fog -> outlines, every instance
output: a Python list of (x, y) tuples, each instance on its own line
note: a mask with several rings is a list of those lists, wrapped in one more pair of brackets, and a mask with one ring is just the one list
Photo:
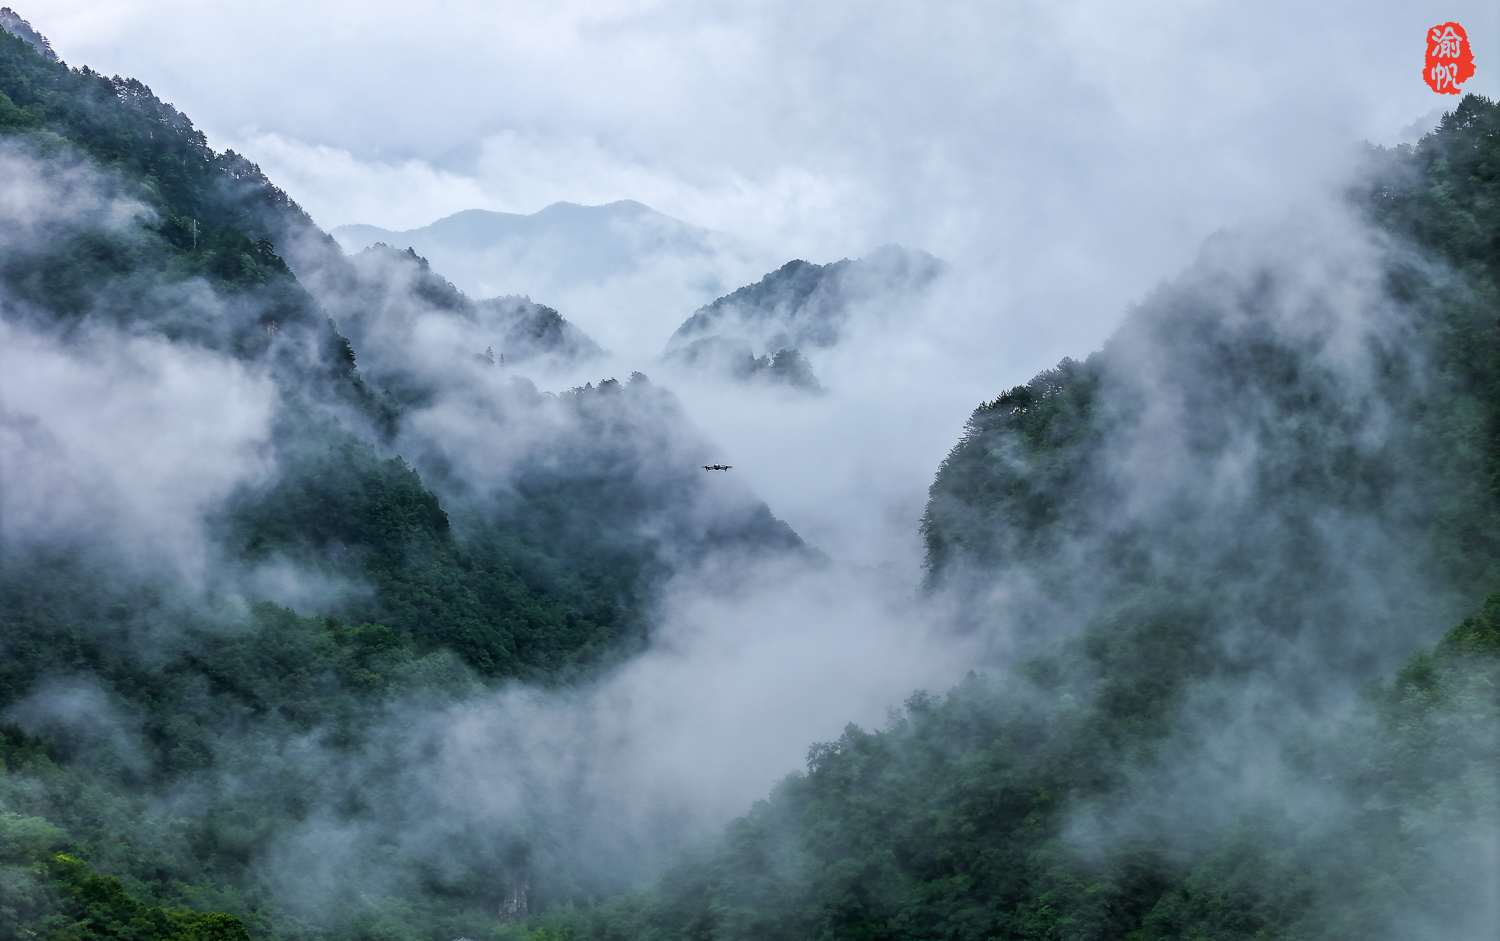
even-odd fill
[(1030, 368), (1026, 329), (995, 347), (981, 347), (965, 340), (985, 314), (978, 284), (952, 273), (893, 310), (877, 304), (855, 304), (840, 341), (828, 349), (804, 351), (825, 392), (815, 397), (777, 388), (756, 389), (664, 364), (657, 367), (672, 385), (682, 389), (686, 409), (723, 446), (718, 459), (732, 464), (804, 537), (838, 558), (864, 565), (888, 564), (908, 579), (920, 571), (921, 557), (917, 528), (933, 473), (962, 430), (962, 424), (974, 406), (1002, 391), (999, 377), (1022, 376)]
[[(91, 546), (108, 554), (113, 562), (156, 565), (200, 585), (207, 575), (208, 542), (202, 518), (240, 485), (261, 479), (271, 470), (265, 455), (274, 391), (269, 380), (254, 369), (204, 349), (170, 343), (157, 336), (120, 329), (107, 318), (86, 320), (65, 333), (38, 327), (39, 316), (25, 301), (0, 294), (0, 513), (0, 540), (9, 548), (26, 545)], [(151, 217), (145, 205), (121, 193), (121, 181), (75, 160), (40, 157), (7, 142), (0, 150), (0, 252), (10, 259), (42, 256), (47, 249), (88, 232), (130, 241), (138, 237), (137, 223)], [(153, 317), (186, 307), (198, 318), (216, 317), (223, 306), (209, 294), (194, 308), (195, 289), (190, 285), (149, 297)]]
[[(347, 261), (310, 241), (283, 249), (303, 268), (304, 282), (353, 340), (364, 380), (417, 392), (384, 452), (404, 454), (442, 498), (460, 531), (530, 478), (563, 476), (602, 462), (624, 478), (622, 495), (645, 494), (648, 509), (618, 534), (605, 519), (599, 539), (640, 533), (658, 541), (670, 573), (650, 607), (650, 647), (605, 673), (564, 689), (485, 683), (446, 654), (435, 654), (408, 680), (415, 692), (360, 715), (369, 739), (355, 752), (329, 744), (334, 726), (300, 734), (274, 722), (238, 727), (198, 693), (186, 694), (197, 722), (226, 724), (213, 772), (186, 776), (153, 796), (150, 819), (211, 819), (233, 806), (295, 800), (302, 809), (284, 830), (271, 833), (254, 868), (284, 903), (315, 921), (335, 924), (365, 909), (358, 892), (410, 890), (424, 867), (467, 866), (487, 860), (537, 875), (543, 891), (599, 891), (639, 884), (687, 843), (707, 837), (801, 763), (810, 743), (835, 737), (848, 721), (876, 724), (916, 686), (947, 687), (978, 661), (974, 642), (952, 635), (937, 601), (918, 602), (915, 551), (892, 574), (826, 559), (816, 550), (776, 550), (737, 535), (765, 509), (753, 475), (707, 475), (699, 466), (724, 446), (688, 416), (681, 395), (642, 376), (604, 387), (619, 361), (558, 349), (509, 366), (477, 356), (497, 324), (433, 288), (433, 274), (403, 252), (375, 252)], [(165, 593), (167, 606), (119, 638), (113, 624), (78, 626), (148, 665), (200, 649), (199, 631), (245, 632), (244, 601), (264, 597), (309, 613), (335, 610), (367, 590), (346, 575), (280, 555), (249, 566), (222, 543), (224, 507), (293, 474), (298, 444), (284, 427), (298, 400), (367, 434), (367, 423), (295, 368), (221, 356), (188, 338), (170, 342), (149, 329), (167, 311), (173, 323), (220, 317), (227, 303), (208, 282), (193, 278), (146, 289), (139, 323), (121, 325), (107, 287), (74, 323), (52, 323), (13, 297), (0, 298), (0, 530), (10, 562), (38, 548), (78, 549), (117, 583), (139, 579)], [(139, 715), (88, 674), (43, 675), (3, 717), (98, 772), (141, 775), (147, 749)], [(149, 242), (139, 208), (116, 197), (107, 173), (84, 166), (50, 175), (42, 158), (20, 150), (0, 200), (33, 234), (23, 249), (37, 257), (63, 251), (78, 232)], [(579, 506), (564, 525), (587, 531), (602, 524)], [(568, 391), (575, 375), (600, 384), (592, 397)], [(404, 849), (395, 861), (375, 850), (393, 840)], [(910, 519), (889, 525), (910, 542)], [(846, 495), (845, 516), (867, 495)], [(346, 810), (352, 792), (365, 810)]]
[[(928, 250), (955, 265), (955, 283), (937, 304), (814, 365), (834, 394), (817, 403), (790, 404), (703, 387), (682, 396), (694, 420), (780, 513), (827, 551), (863, 563), (913, 559), (911, 529), (932, 471), (973, 406), (1059, 360), (1098, 348), (1128, 304), (1190, 261), (1202, 239), (1219, 228), (1270, 218), (1289, 206), (1320, 198), (1356, 158), (1356, 142), (1413, 139), (1436, 121), (1438, 100), (1419, 80), (1421, 32), (1430, 20), (1461, 19), (1477, 43), (1500, 32), (1491, 4), (1274, 5), (956, 4), (918, 14), (898, 6), (765, 4), (731, 10), (694, 3), (429, 5), (419, 14), (399, 5), (367, 8), (356, 18), (329, 4), (214, 11), (140, 0), (108, 14), (56, 0), (34, 20), (64, 58), (150, 78), (156, 92), (189, 112), (217, 146), (234, 146), (258, 162), (326, 228), (357, 222), (404, 230), (471, 207), (530, 214), (560, 199), (589, 205), (628, 198), (736, 241), (744, 250), (713, 269), (661, 260), (629, 278), (564, 288), (539, 271), (530, 279), (505, 276), (504, 289), (555, 307), (619, 357), (598, 374), (567, 375), (560, 383), (662, 371), (650, 361), (673, 327), (712, 298), (796, 256), (820, 264), (863, 255), (886, 241)], [(437, 267), (477, 299), (498, 284)], [(1482, 68), (1466, 89), (1494, 94), (1494, 76)]]
[[(401, 892), (463, 847), (485, 846), (503, 866), (568, 873), (588, 890), (634, 885), (738, 813), (850, 721), (872, 726), (916, 687), (941, 691), (974, 667), (1005, 670), (1023, 627), (1057, 616), (1060, 635), (1078, 627), (1115, 573), (1098, 565), (1112, 537), (1144, 531), (1153, 565), (1190, 585), (1192, 565), (1246, 574), (1252, 612), (1226, 618), (1208, 645), (1249, 679), (1207, 687), (1185, 706), (1176, 777), (1143, 782), (1107, 821), (1080, 816), (1076, 841), (1104, 840), (1177, 810), (1223, 822), (1202, 793), (1236, 808), (1286, 793), (1274, 761), (1277, 728), (1340, 718), (1361, 685), (1383, 675), (1465, 609), (1399, 552), (1431, 502), (1412, 476), (1422, 444), (1395, 432), (1389, 396), (1424, 393), (1427, 366), (1376, 283), (1391, 249), (1327, 204), (1365, 139), (1419, 135), (1436, 120), (1412, 50), (1429, 22), (1462, 18), (1475, 38), (1497, 33), (1493, 7), (1112, 6), (782, 7), (729, 11), (693, 3), (349, 9), (331, 4), (223, 9), (145, 0), (99, 9), (57, 0), (27, 15), (66, 61), (140, 77), (205, 127), (213, 145), (240, 148), (328, 228), (350, 222), (409, 229), (465, 208), (532, 213), (559, 199), (588, 204), (631, 198), (745, 247), (706, 271), (670, 258), (599, 284), (541, 285), (532, 300), (555, 306), (609, 352), (501, 365), (479, 361), (500, 326), (426, 292), (412, 260), (322, 255), (311, 243), (281, 247), (306, 287), (351, 339), (364, 381), (410, 392), (401, 427), (378, 447), (409, 460), (461, 527), (522, 491), (526, 474), (610, 466), (647, 498), (628, 535), (662, 540), (669, 574), (649, 609), (650, 642), (634, 656), (568, 689), (491, 682), (433, 654), (431, 686), (371, 712), (364, 749), (340, 750), (314, 734), (246, 733), (243, 754), (163, 798), (172, 811), (210, 814), (216, 802), (303, 784), (306, 813), (255, 864), (288, 904), (314, 918), (367, 892)], [(204, 525), (217, 506), (286, 472), (271, 435), (289, 379), (196, 347), (85, 318), (66, 336), (33, 330), (20, 303), (0, 297), (0, 533), (8, 542), (62, 534), (95, 539), (197, 588), (260, 593), (309, 613), (362, 588), (274, 563), (249, 575), (217, 556)], [(1063, 575), (1018, 564), (954, 597), (922, 594), (921, 517), (933, 475), (975, 406), (1060, 360), (1096, 350), (1140, 299), (1167, 309), (1110, 340), (1112, 389), (1133, 405), (1100, 453), (1102, 488), (1081, 513), (1083, 532), (1046, 557)], [(933, 252), (952, 269), (907, 304), (857, 304), (838, 342), (806, 354), (824, 393), (742, 385), (680, 368), (661, 356), (671, 332), (700, 305), (791, 258), (830, 263), (894, 241)], [(1399, 477), (1373, 509), (1355, 494), (1319, 513), (1281, 493), (1295, 459), (1329, 457), (1300, 443), (1273, 390), (1235, 389), (1188, 339), (1177, 345), (1172, 292), (1150, 289), (1199, 258), (1182, 294), (1221, 316), (1211, 328), (1301, 356), (1352, 452)], [(0, 184), (1, 233), (130, 232), (143, 211), (93, 176), (52, 178), (21, 160)], [(83, 678), (51, 677), (6, 717), (40, 734), (75, 735), (84, 754), (104, 747), (79, 731), (88, 712), (107, 716), (112, 759), (133, 766), (132, 718)], [(712, 545), (720, 532), (753, 522), (763, 503), (810, 544), (811, 552)], [(201, 282), (174, 294), (181, 316), (218, 310)], [(1266, 309), (1241, 305), (1263, 274), (1282, 289)], [(1398, 362), (1409, 384), (1382, 390), (1379, 367)], [(1079, 593), (1060, 600), (1035, 583), (1059, 579)], [(373, 849), (394, 841), (406, 856), (392, 863)], [(1469, 90), (1494, 93), (1492, 74), (1481, 70)], [(1297, 796), (1314, 814), (1325, 792)]]
[[(809, 573), (796, 564), (735, 561), (734, 568), (672, 587), (652, 648), (597, 683), (557, 693), (514, 685), (449, 703), (395, 703), (360, 756), (333, 755), (311, 741), (272, 769), (235, 765), (231, 787), (245, 794), (276, 790), (267, 779), (294, 773), (310, 806), (305, 820), (282, 834), (261, 864), (286, 901), (316, 920), (335, 921), (361, 909), (360, 896), (409, 891), (425, 869), (460, 871), (490, 859), (489, 879), (530, 880), (533, 892), (555, 899), (570, 888), (591, 893), (634, 887), (671, 862), (684, 847), (709, 838), (805, 759), (808, 743), (835, 737), (847, 720), (879, 725), (892, 703), (909, 695), (913, 680), (946, 686), (954, 676), (928, 646), (941, 642), (954, 662), (965, 659), (962, 644), (944, 640), (933, 613), (857, 571)], [(355, 816), (342, 809), (353, 793), (364, 809)], [(401, 846), (399, 865), (382, 847)]]
[[(1349, 147), (1363, 137), (1384, 143), (1440, 102), (1419, 80), (1422, 31), (1433, 22), (1460, 19), (1480, 47), (1500, 30), (1492, 4), (1289, 4), (952, 4), (919, 11), (896, 4), (760, 4), (730, 8), (698, 2), (431, 4), (419, 11), (391, 2), (350, 11), (330, 2), (216, 10), (163, 0), (130, 0), (102, 13), (77, 0), (52, 0), (30, 16), (64, 59), (123, 74), (149, 75), (157, 93), (192, 115), (216, 147), (233, 146), (260, 164), (326, 228), (354, 222), (409, 229), (466, 208), (532, 213), (560, 199), (590, 205), (628, 197), (692, 224), (736, 235), (777, 256), (827, 262), (893, 242), (926, 249), (966, 269), (989, 269), (1008, 296), (989, 311), (997, 330), (1045, 319), (1050, 346), (1032, 366), (1099, 343), (1125, 304), (1187, 261), (1207, 233), (1312, 194), (1345, 164)], [(1466, 89), (1493, 95), (1495, 78), (1482, 65)]]
[(122, 559), (159, 563), (201, 585), (210, 553), (202, 518), (241, 484), (262, 480), (271, 469), (263, 452), (268, 440), (272, 393), (270, 384), (232, 361), (158, 341), (100, 331), (65, 345), (0, 322), (0, 466), (6, 485), (0, 493), (0, 537), (10, 544), (90, 544)]

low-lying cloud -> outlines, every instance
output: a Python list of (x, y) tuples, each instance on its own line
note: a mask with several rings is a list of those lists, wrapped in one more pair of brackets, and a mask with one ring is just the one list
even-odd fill
[[(684, 845), (707, 837), (803, 762), (808, 743), (835, 738), (849, 720), (874, 725), (916, 686), (947, 688), (972, 662), (973, 648), (944, 629), (938, 612), (869, 572), (839, 566), (811, 569), (798, 560), (725, 560), (670, 585), (651, 648), (595, 683), (560, 691), (511, 685), (446, 704), (395, 704), (362, 756), (344, 760), (315, 793), (306, 823), (284, 834), (264, 859), (269, 870), (284, 874), (284, 897), (326, 917), (345, 906), (358, 908), (352, 889), (397, 891), (423, 869), (467, 866), (466, 853), (498, 852), (496, 877), (532, 878), (534, 891), (553, 899), (570, 890), (592, 894), (636, 885), (670, 861)], [(402, 867), (384, 863), (376, 846), (393, 840), (402, 847)], [(344, 794), (358, 792), (365, 811), (351, 816), (337, 812)]]
[(198, 349), (102, 328), (84, 330), (65, 343), (0, 318), (0, 537), (10, 546), (106, 547), (122, 559), (165, 567), (195, 583), (206, 577), (210, 550), (202, 518), (240, 486), (261, 481), (272, 469), (266, 450), (275, 399), (273, 385), (238, 362)]

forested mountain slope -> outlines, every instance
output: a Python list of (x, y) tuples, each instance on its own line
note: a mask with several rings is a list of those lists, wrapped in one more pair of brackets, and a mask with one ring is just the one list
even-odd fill
[[(637, 516), (644, 505), (665, 506), (665, 496), (647, 497), (653, 486), (677, 487), (672, 501), (690, 504), (702, 487), (701, 475), (670, 472), (671, 484), (634, 465), (646, 453), (634, 445), (645, 435), (656, 461), (667, 443), (690, 454), (700, 448), (670, 401), (644, 383), (608, 383), (542, 402), (522, 377), (498, 371), (479, 338), (532, 343), (520, 356), (588, 354), (592, 341), (544, 310), (488, 302), (501, 320), (489, 333), (475, 330), (475, 347), (419, 340), (401, 329), (438, 311), (477, 321), (480, 309), (414, 258), (387, 251), (362, 265), (345, 258), (290, 200), (240, 157), (212, 153), (188, 121), (132, 80), (110, 79), (47, 59), (17, 37), (4, 35), (0, 82), (10, 114), (6, 156), (14, 188), (33, 202), (16, 209), (3, 246), (7, 321), (60, 343), (117, 328), (130, 337), (157, 337), (228, 356), (272, 378), (277, 398), (269, 428), (277, 470), (236, 491), (217, 517), (232, 547), (252, 552), (321, 552), (337, 539), (343, 574), (362, 578), (360, 564), (410, 538), (449, 541), (450, 522), (425, 484), (395, 462), (398, 449), (431, 458), (427, 473), (487, 505), (464, 514), (466, 523), (487, 515), (496, 499), (516, 512), (529, 503), (507, 477), (497, 492), (455, 470), (464, 456), (448, 453), (423, 425), (457, 397), (496, 391), (546, 456), (516, 446), (507, 449), (507, 470), (546, 462), (552, 471), (543, 489), (599, 492), (599, 468), (627, 463), (634, 492), (606, 503)], [(765, 522), (764, 508), (751, 501), (683, 538), (720, 540), (743, 526), (750, 544), (795, 545), (793, 534)], [(380, 386), (371, 385), (329, 312), (367, 341)], [(587, 513), (598, 543), (631, 539), (632, 520)], [(605, 441), (589, 426), (616, 419), (639, 426)], [(525, 563), (526, 553), (554, 556), (561, 548), (533, 544), (494, 571)], [(370, 503), (402, 508), (373, 520), (356, 520)], [(300, 505), (290, 515), (275, 502), (295, 491)], [(657, 548), (681, 557), (697, 546)], [(661, 553), (637, 544), (642, 562)], [(301, 476), (291, 468), (309, 463), (319, 469)], [(577, 462), (560, 464), (557, 452), (570, 452)], [(568, 559), (553, 558), (550, 567), (572, 568)], [(558, 528), (536, 525), (537, 538)]]
[(775, 384), (817, 392), (821, 387), (805, 355), (807, 351), (831, 348), (847, 335), (854, 317), (872, 318), (887, 315), (917, 301), (948, 266), (928, 253), (887, 245), (858, 260), (845, 259), (821, 266), (798, 259), (696, 310), (668, 339), (665, 359), (722, 378)]
[(483, 357), (490, 365), (519, 365), (538, 360), (551, 361), (548, 365), (568, 365), (600, 357), (604, 351), (586, 333), (551, 308), (514, 295), (473, 301), (433, 270), (428, 261), (409, 248), (402, 252), (379, 242), (338, 266), (344, 277), (335, 294), (331, 285), (318, 284), (320, 295), (328, 298), (327, 306), (341, 312), (340, 327), (362, 353), (362, 373), (381, 372), (382, 385), (420, 383), (408, 361), (417, 333), (442, 333), (451, 348), (442, 352), (453, 357)]
[[(553, 310), (510, 300), (474, 304), (416, 258), (388, 251), (352, 260), (243, 157), (213, 151), (191, 122), (139, 82), (66, 66), (8, 9), (0, 33), (0, 718), (0, 933), (18, 937), (127, 938), (319, 937), (379, 921), (385, 930), (450, 936), (488, 931), (516, 879), (552, 877), (558, 859), (532, 847), (543, 822), (484, 821), (435, 844), (413, 844), (406, 815), (422, 763), (420, 717), (516, 677), (554, 686), (592, 673), (640, 648), (663, 580), (718, 552), (741, 559), (804, 551), (799, 538), (736, 480), (708, 479), (698, 467), (710, 449), (669, 394), (640, 375), (544, 394), (504, 356), (588, 355), (592, 343)], [(287, 909), (282, 861), (319, 825), (359, 828), (382, 874), (339, 910)]]
[(932, 591), (953, 593), (1005, 666), (936, 698), (917, 692), (881, 731), (856, 729), (810, 750), (807, 767), (648, 891), (585, 909), (558, 909), (532, 922), (531, 938), (803, 938), (1021, 939), (1492, 938), (1500, 928), (1500, 719), (1498, 627), (1500, 589), (1496, 471), (1500, 463), (1500, 211), (1500, 107), (1471, 95), (1416, 147), (1371, 151), (1368, 170), (1341, 205), (1300, 211), (1276, 227), (1214, 236), (1191, 269), (1139, 303), (1100, 353), (1061, 365), (981, 406), (935, 478), (924, 524)]
[(853, 308), (862, 302), (889, 301), (922, 291), (947, 268), (945, 264), (927, 253), (887, 245), (858, 260), (845, 259), (823, 266), (795, 259), (757, 282), (740, 288), (699, 309), (675, 331), (668, 344), (669, 350), (708, 335), (747, 337), (755, 346), (770, 350), (781, 347), (823, 348), (837, 343)]

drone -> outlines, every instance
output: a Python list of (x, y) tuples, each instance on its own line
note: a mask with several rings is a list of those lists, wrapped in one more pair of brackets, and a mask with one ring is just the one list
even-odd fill
[(713, 464), (711, 465), (704, 465), (704, 470), (709, 471), (728, 471), (733, 465), (719, 464)]

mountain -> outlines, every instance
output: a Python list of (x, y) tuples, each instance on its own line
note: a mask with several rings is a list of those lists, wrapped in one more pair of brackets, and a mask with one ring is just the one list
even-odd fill
[(553, 297), (566, 286), (603, 283), (626, 276), (662, 259), (708, 262), (718, 249), (712, 232), (671, 218), (635, 201), (623, 200), (599, 206), (583, 206), (559, 201), (529, 216), (475, 209), (456, 213), (420, 228), (396, 232), (362, 224), (339, 226), (331, 234), (347, 251), (359, 251), (378, 242), (413, 250), (431, 260), (467, 292), (480, 296), (518, 294)]
[(1010, 939), (1493, 938), (1500, 923), (1494, 892), (1500, 758), (1500, 592), (1500, 499), (1500, 384), (1500, 215), (1500, 105), (1470, 95), (1417, 145), (1376, 150), (1340, 205), (1305, 208), (1276, 225), (1215, 235), (1189, 269), (1137, 304), (1100, 352), (1060, 364), (980, 405), (935, 477), (924, 522), (930, 591), (996, 645), (997, 673), (971, 676), (941, 698), (919, 691), (878, 731), (849, 726), (837, 740), (811, 746), (806, 767), (646, 890), (580, 910), (556, 910), (533, 920), (533, 937)]
[(824, 391), (806, 358), (795, 348), (782, 348), (757, 356), (751, 343), (743, 338), (712, 335), (695, 340), (667, 354), (665, 360), (711, 377), (732, 379), (740, 382), (783, 387), (805, 392), (818, 393)]
[(887, 245), (856, 261), (846, 259), (822, 266), (795, 259), (756, 282), (725, 295), (695, 311), (668, 339), (665, 359), (698, 370), (737, 379), (767, 381), (818, 392), (821, 388), (802, 350), (828, 349), (838, 343), (853, 317), (878, 318), (916, 301), (946, 269), (946, 265), (929, 254)]
[(795, 259), (755, 283), (741, 288), (697, 310), (672, 335), (667, 348), (674, 349), (708, 335), (745, 336), (756, 347), (795, 347), (826, 348), (836, 344), (855, 307), (873, 302), (898, 303), (928, 287), (946, 268), (945, 264), (929, 254), (892, 245), (883, 247), (856, 261), (846, 259), (822, 266)]
[[(339, 324), (365, 356), (366, 368), (383, 371), (387, 384), (403, 382), (395, 374), (405, 371), (405, 359), (418, 333), (447, 333), (455, 358), (469, 354), (502, 366), (549, 360), (555, 363), (577, 363), (599, 358), (605, 352), (588, 335), (551, 308), (514, 296), (472, 301), (432, 269), (428, 261), (409, 249), (403, 252), (379, 243), (355, 255), (350, 263), (360, 274), (362, 290), (341, 293), (337, 300), (329, 298), (328, 307), (344, 311)], [(395, 303), (399, 311), (385, 309)]]
[[(598, 352), (558, 311), (511, 296), (473, 303), (415, 254), (382, 247), (350, 258), (247, 159), (213, 150), (188, 119), (139, 81), (68, 66), (7, 10), (0, 49), (0, 936), (179, 939), (310, 938), (394, 930), (453, 937), (493, 930), (511, 885), (533, 878), (560, 896), (589, 886), (573, 874), (579, 854), (555, 838), (572, 820), (540, 803), (448, 831), (414, 830), (416, 793), (439, 800), (437, 782), (422, 785), (429, 728), (450, 707), (528, 679), (540, 689), (593, 682), (646, 645), (667, 584), (704, 566), (817, 557), (737, 479), (703, 474), (712, 446), (686, 419), (674, 395), (639, 374), (546, 393), (521, 369)], [(373, 866), (354, 898), (314, 889), (314, 872), (334, 859)], [(345, 853), (309, 837), (343, 827)]]
[[(587, 338), (554, 310), (514, 296), (475, 302), (411, 247), (376, 246), (350, 257), (243, 156), (213, 151), (189, 120), (139, 82), (66, 66), (8, 10), (0, 34), (0, 937), (85, 940), (794, 938), (1007, 939), (1495, 938), (1495, 895), (1500, 776), (1500, 368), (1500, 105), (1469, 95), (1415, 146), (1377, 149), (1338, 203), (1304, 205), (1280, 223), (1215, 235), (1190, 267), (1136, 304), (1102, 349), (1016, 384), (1002, 376), (935, 473), (923, 522), (928, 585), (898, 611), (951, 628), (915, 641), (977, 648), (975, 673), (940, 697), (918, 690), (876, 730), (849, 726), (720, 833), (694, 843), (657, 877), (658, 854), (697, 833), (670, 795), (700, 785), (703, 766), (733, 760), (774, 716), (758, 709), (722, 744), (683, 739), (660, 686), (724, 683), (720, 674), (674, 674), (696, 626), (733, 614), (710, 656), (737, 662), (761, 633), (760, 707), (869, 669), (868, 581), (821, 579), (834, 668), (803, 672), (780, 624), (803, 599), (796, 579), (830, 567), (732, 473), (704, 473), (711, 447), (671, 392), (639, 374), (544, 392), (548, 363), (589, 356)], [(770, 367), (801, 374), (789, 351), (845, 343), (866, 315), (898, 314), (938, 277), (931, 257), (891, 249), (877, 263), (793, 264), (698, 311), (672, 349), (717, 338)], [(655, 777), (612, 760), (635, 751), (667, 756)], [(619, 720), (639, 708), (654, 735)]]

